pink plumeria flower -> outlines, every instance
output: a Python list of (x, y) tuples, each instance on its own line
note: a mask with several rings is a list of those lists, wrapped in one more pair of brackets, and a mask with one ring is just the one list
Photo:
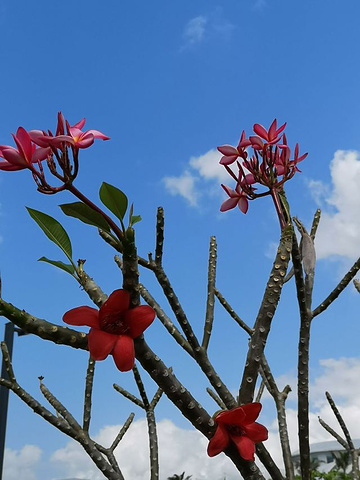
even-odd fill
[(17, 148), (5, 145), (0, 145), (0, 157), (4, 158), (4, 160), (0, 161), (0, 170), (12, 171), (25, 169), (26, 168), (33, 170), (32, 164), (45, 160), (51, 152), (49, 147), (41, 147), (37, 148), (35, 144), (33, 144), (29, 134), (23, 127), (19, 127), (16, 133), (16, 135), (12, 134), (17, 147)]
[(242, 190), (240, 184), (237, 185), (234, 191), (229, 187), (223, 184), (221, 185), (229, 197), (228, 199), (223, 202), (220, 208), (221, 212), (227, 211), (237, 206), (246, 215), (248, 208), (248, 200), (245, 193)]
[[(257, 136), (249, 136), (249, 139), (254, 149), (258, 150), (262, 150), (265, 144), (272, 145), (278, 143), (281, 137), (280, 134), (286, 127), (286, 122), (281, 127), (277, 128), (277, 121), (275, 118), (268, 131), (260, 124), (254, 124), (253, 129)], [(262, 141), (265, 140), (265, 142)]]
[[(49, 146), (54, 137), (50, 129), (47, 133), (41, 130), (30, 130), (29, 134), (33, 142), (42, 147), (46, 147)], [(61, 112), (58, 112), (58, 118), (56, 130), (55, 137), (65, 134), (65, 120)]]
[(230, 145), (225, 145), (217, 147), (218, 151), (223, 154), (223, 156), (219, 163), (223, 165), (229, 165), (235, 162), (239, 156), (240, 157), (246, 160), (247, 156), (246, 147), (250, 146), (251, 142), (247, 139), (246, 140), (245, 132), (243, 129), (241, 136), (238, 146), (234, 147)]
[[(85, 118), (84, 118), (72, 126), (69, 125), (68, 121), (64, 119), (63, 115), (59, 111), (58, 116), (58, 122), (55, 137), (49, 131), (49, 135), (42, 131), (38, 130), (32, 130), (30, 133), (34, 142), (41, 146), (45, 145), (49, 145), (57, 148), (61, 148), (63, 143), (70, 145), (77, 149), (87, 148), (93, 144), (95, 139), (107, 140), (111, 138), (97, 130), (92, 129), (84, 132), (81, 130), (85, 124)], [(65, 125), (66, 127), (67, 134), (65, 134)]]

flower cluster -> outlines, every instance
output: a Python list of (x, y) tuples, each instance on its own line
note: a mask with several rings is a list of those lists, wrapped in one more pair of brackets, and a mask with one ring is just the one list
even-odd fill
[(264, 441), (268, 438), (268, 433), (267, 428), (255, 421), (259, 414), (262, 407), (260, 403), (254, 402), (255, 403), (245, 404), (228, 411), (223, 411), (214, 417), (217, 427), (214, 435), (210, 440), (207, 451), (209, 456), (212, 457), (217, 455), (228, 448), (231, 441), (235, 444), (240, 456), (244, 459), (249, 461), (254, 460), (255, 446), (256, 443)]
[[(285, 182), (293, 177), (298, 170), (297, 164), (306, 158), (307, 152), (299, 157), (299, 145), (295, 146), (293, 158), (284, 133), (286, 122), (278, 128), (276, 118), (267, 131), (261, 124), (255, 124), (253, 128), (255, 135), (251, 135), (247, 138), (243, 130), (237, 147), (226, 145), (218, 147), (218, 151), (223, 155), (220, 162), (236, 182), (235, 190), (223, 184), (222, 186), (229, 198), (222, 203), (220, 210), (224, 212), (237, 206), (245, 214), (248, 209), (248, 201), (280, 190)], [(264, 192), (256, 193), (257, 187), (254, 185), (261, 185), (268, 189)], [(235, 163), (238, 170), (236, 174), (229, 166)], [(253, 149), (253, 154), (249, 156), (248, 149)]]
[[(55, 193), (59, 188), (50, 187), (46, 181), (42, 164), (45, 159), (51, 173), (65, 185), (72, 183), (76, 176), (78, 171), (78, 155), (79, 149), (83, 149), (92, 145), (95, 139), (109, 140), (109, 137), (97, 130), (93, 130), (81, 131), (85, 124), (85, 118), (71, 126), (59, 111), (55, 136), (51, 131), (34, 130), (26, 131), (23, 127), (19, 127), (16, 133), (13, 137), (17, 148), (6, 145), (0, 145), (0, 157), (4, 160), (0, 160), (0, 170), (11, 171), (29, 169), (32, 173), (39, 190), (45, 193)], [(73, 157), (73, 163), (70, 161), (68, 149), (71, 149)]]
[(91, 327), (88, 336), (88, 346), (91, 356), (95, 360), (104, 360), (110, 354), (113, 356), (115, 364), (120, 371), (127, 371), (133, 369), (135, 357), (134, 346), (134, 338), (139, 337), (153, 321), (155, 317), (155, 311), (149, 306), (145, 305), (129, 308), (130, 304), (130, 295), (126, 290), (120, 289), (113, 291), (106, 301), (98, 310), (94, 308), (86, 306), (77, 307), (65, 313), (63, 317), (63, 321), (68, 324), (76, 326), (87, 326)]

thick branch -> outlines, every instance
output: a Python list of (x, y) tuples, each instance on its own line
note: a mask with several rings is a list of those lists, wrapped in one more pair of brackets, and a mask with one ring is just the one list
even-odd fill
[(270, 331), (271, 323), (279, 301), (284, 280), (290, 256), (293, 233), (293, 229), (288, 226), (282, 230), (280, 242), (276, 257), (270, 275), (254, 327), (254, 332), (251, 337), (246, 361), (242, 380), (239, 392), (239, 404), (243, 404), (252, 402), (261, 359), (264, 351), (268, 335)]

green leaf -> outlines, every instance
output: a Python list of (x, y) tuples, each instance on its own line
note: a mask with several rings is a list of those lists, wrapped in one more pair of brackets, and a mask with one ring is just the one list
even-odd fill
[(71, 261), (72, 258), (72, 248), (70, 240), (68, 235), (65, 230), (59, 222), (52, 217), (42, 212), (26, 207), (30, 215), (43, 231), (47, 237), (59, 247)]
[(116, 217), (122, 221), (126, 212), (128, 204), (128, 200), (126, 196), (122, 191), (115, 187), (107, 183), (103, 182), (100, 188), (99, 193), (100, 199), (102, 202)]
[(74, 267), (70, 264), (66, 264), (60, 261), (57, 261), (51, 260), (45, 257), (42, 257), (38, 259), (38, 261), (42, 261), (48, 263), (57, 267), (57, 268), (61, 269), (70, 274), (73, 275), (75, 271)]
[(135, 215), (137, 216), (132, 216), (131, 219), (131, 226), (141, 221), (142, 219), (140, 215)]
[(91, 207), (82, 202), (76, 202), (72, 203), (59, 205), (65, 215), (73, 217), (78, 219), (87, 224), (95, 226), (110, 233), (110, 228), (108, 224), (101, 214), (92, 209)]

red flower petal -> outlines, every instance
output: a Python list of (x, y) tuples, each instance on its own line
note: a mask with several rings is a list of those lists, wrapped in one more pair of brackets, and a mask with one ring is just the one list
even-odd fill
[(229, 156), (230, 156), (234, 155), (239, 156), (239, 154), (238, 150), (234, 147), (230, 145), (224, 145), (217, 147), (217, 150), (224, 155)]
[(254, 460), (255, 446), (254, 442), (249, 438), (247, 436), (241, 435), (240, 436), (230, 435), (231, 436), (231, 440), (236, 444), (237, 449), (239, 453), (242, 458), (249, 461)]
[(218, 424), (226, 424), (237, 425), (242, 426), (246, 416), (242, 406), (241, 406), (230, 410), (221, 412), (221, 413), (217, 415), (215, 419)]
[(155, 312), (150, 306), (142, 305), (137, 307), (130, 309), (126, 311), (123, 317), (125, 322), (129, 328), (129, 335), (131, 338), (135, 338), (142, 334), (145, 330), (153, 321), (155, 317)]
[(76, 326), (87, 326), (99, 329), (99, 311), (91, 307), (86, 306), (82, 306), (70, 310), (63, 315), (63, 321), (68, 324)]
[(218, 425), (216, 431), (214, 435), (210, 440), (208, 445), (207, 452), (210, 457), (216, 456), (223, 451), (228, 447), (230, 442), (230, 438), (227, 431), (225, 427), (221, 425)]
[(92, 327), (88, 335), (88, 345), (91, 356), (94, 360), (103, 360), (111, 353), (115, 346), (118, 340), (118, 336), (103, 331)]
[(238, 201), (238, 206), (242, 213), (246, 214), (248, 209), (248, 201), (246, 197), (241, 195)]
[(268, 431), (265, 426), (262, 425), (256, 422), (250, 424), (249, 425), (243, 426), (244, 432), (245, 431), (247, 436), (255, 443), (261, 442), (267, 440), (268, 436)]
[(230, 198), (224, 201), (221, 206), (220, 209), (221, 212), (224, 212), (236, 207), (236, 206), (238, 202), (238, 198), (236, 197), (234, 198)]
[(120, 315), (124, 313), (129, 307), (130, 301), (130, 296), (127, 291), (122, 289), (118, 289), (111, 293), (108, 298), (100, 308), (99, 313), (99, 322), (100, 328), (104, 322), (109, 323), (113, 323), (117, 321)]
[(111, 138), (107, 136), (106, 135), (99, 131), (94, 129), (89, 129), (91, 130), (87, 130), (84, 135), (86, 135), (90, 134), (94, 136), (94, 138), (99, 139), (105, 140), (109, 140)]
[(229, 156), (224, 156), (221, 158), (219, 163), (222, 165), (229, 165), (235, 162), (239, 155), (233, 155)]
[(111, 351), (115, 363), (117, 367), (121, 371), (128, 371), (132, 369), (134, 365), (135, 360), (135, 356), (134, 345), (133, 339), (126, 335), (118, 335), (116, 343), (112, 352)]
[[(262, 125), (258, 124), (254, 124), (253, 129), (256, 134), (260, 137), (268, 141), (269, 140), (269, 136), (267, 131), (266, 130)], [(252, 143), (252, 137), (249, 137), (249, 138)]]
[(243, 425), (248, 425), (254, 422), (257, 418), (258, 417), (262, 407), (261, 403), (257, 402), (252, 402), (254, 403), (245, 404), (241, 406), (245, 414), (245, 418), (243, 422)]

